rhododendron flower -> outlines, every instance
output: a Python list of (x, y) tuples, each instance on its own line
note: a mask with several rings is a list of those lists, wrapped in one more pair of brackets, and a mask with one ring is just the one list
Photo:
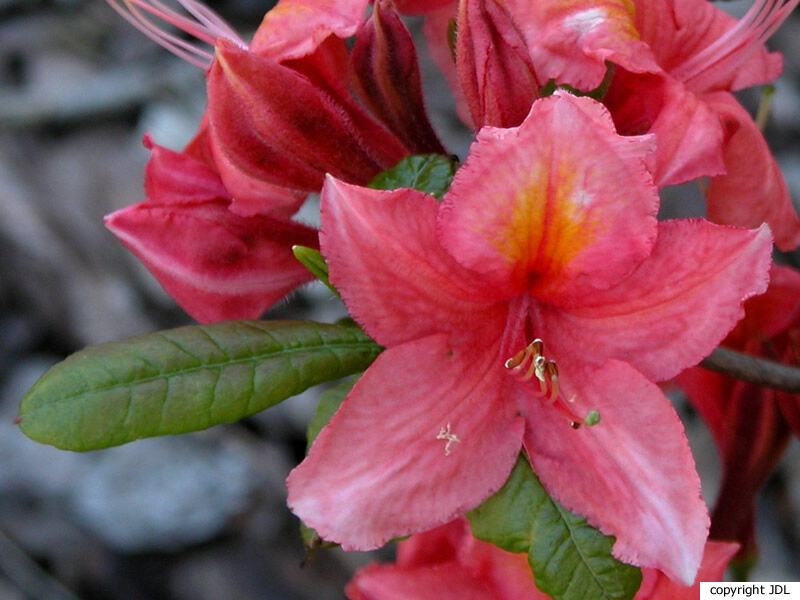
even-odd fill
[[(364, 184), (411, 152), (439, 152), (443, 151), (425, 114), (419, 89), (419, 72), (411, 39), (402, 23), (388, 7), (377, 10), (386, 14), (380, 24), (375, 17), (362, 26), (367, 2), (306, 2), (299, 0), (283, 0), (265, 17), (248, 50), (223, 39), (217, 43), (215, 59), (208, 73), (209, 116), (211, 136), (224, 177), (229, 170), (282, 186), (318, 192), (326, 172), (349, 182)], [(381, 60), (380, 68), (401, 66), (406, 77), (397, 77), (387, 85), (370, 85), (391, 74), (371, 72), (370, 60), (356, 60), (366, 55)], [(351, 69), (366, 102), (385, 123), (369, 114), (349, 91), (349, 74)], [(353, 62), (344, 39), (357, 32), (357, 53)], [(404, 119), (411, 120), (403, 131)]]
[(151, 271), (167, 291), (190, 316), (203, 323), (235, 318), (257, 318), (269, 307), (292, 290), (314, 277), (293, 257), (291, 246), (296, 244), (314, 247), (318, 246), (316, 230), (288, 219), (302, 198), (289, 202), (285, 196), (276, 198), (271, 214), (239, 215), (232, 208), (233, 199), (213, 167), (203, 160), (204, 138), (202, 132), (181, 154), (154, 144), (147, 136), (145, 142), (152, 150), (145, 177), (146, 201), (120, 210), (106, 217), (106, 225)]
[[(319, 191), (325, 171), (363, 185), (409, 152), (400, 137), (416, 151), (444, 152), (425, 116), (413, 43), (398, 17), (391, 10), (376, 8), (375, 14), (385, 13), (381, 24), (374, 18), (363, 24), (366, 2), (311, 2), (283, 0), (267, 15), (249, 47), (220, 17), (195, 0), (180, 0), (193, 19), (148, 0), (125, 0), (128, 12), (113, 0), (112, 5), (128, 20), (176, 54), (208, 71), (209, 107), (198, 134), (182, 154), (155, 147), (145, 178), (147, 201), (109, 216), (106, 224), (142, 260), (183, 308), (199, 321), (254, 317), (311, 276), (291, 254), (291, 244), (318, 247), (314, 231), (289, 220), (299, 207), (307, 191)], [(368, 115), (350, 94), (347, 80), (352, 69), (363, 83), (364, 93), (390, 122), (388, 128)], [(214, 48), (214, 53), (169, 34), (147, 18), (148, 14), (168, 22)], [(350, 69), (350, 58), (343, 39), (360, 31), (354, 57), (362, 66)], [(404, 78), (378, 81), (378, 67), (402, 67)], [(400, 129), (405, 121), (413, 122), (406, 133)], [(401, 103), (409, 95), (417, 102)]]
[(310, 526), (347, 549), (369, 549), (394, 538), (443, 524), (479, 504), (504, 484), (522, 445), (548, 493), (615, 539), (614, 554), (623, 561), (661, 569), (671, 577), (691, 584), (700, 564), (708, 520), (694, 465), (679, 419), (654, 380), (666, 380), (708, 354), (742, 315), (742, 300), (765, 289), (771, 241), (768, 229), (740, 230), (694, 219), (657, 223), (658, 196), (647, 166), (652, 156), (653, 137), (620, 137), (600, 103), (560, 93), (536, 102), (519, 128), (483, 128), (442, 203), (416, 190), (377, 191), (329, 179), (323, 189), (321, 244), (334, 283), (353, 317), (386, 349), (364, 374), (288, 481), (290, 507)]
[[(611, 112), (620, 133), (634, 135), (650, 132), (658, 136), (654, 179), (659, 186), (681, 183), (705, 176), (712, 176), (707, 192), (708, 217), (716, 222), (748, 227), (769, 223), (782, 250), (800, 245), (800, 221), (794, 209), (786, 185), (757, 125), (729, 92), (774, 80), (783, 69), (780, 54), (767, 52), (763, 44), (797, 4), (799, 0), (758, 0), (740, 22), (705, 0), (621, 0), (564, 2), (557, 0), (533, 2), (482, 0), (463, 0), (431, 12), (425, 27), (433, 55), (462, 100), (461, 115), (468, 113), (473, 125), (515, 126), (526, 115), (531, 102), (553, 85), (563, 85), (601, 97)], [(449, 49), (448, 32), (452, 18), (457, 18), (455, 62)]]
[[(117, 9), (155, 40), (177, 54), (186, 56), (188, 42), (163, 32), (146, 18), (148, 13), (175, 25), (191, 35), (214, 46), (214, 52), (195, 50), (192, 62), (207, 67), (208, 93), (208, 133), (216, 167), (225, 185), (237, 201), (252, 194), (257, 184), (314, 192), (319, 191), (326, 172), (350, 182), (365, 184), (380, 172), (392, 166), (411, 152), (442, 152), (442, 148), (428, 122), (418, 89), (419, 74), (412, 43), (399, 19), (393, 19), (389, 8), (383, 37), (374, 35), (373, 20), (364, 25), (367, 0), (314, 2), (303, 0), (282, 0), (266, 14), (251, 43), (246, 45), (224, 22), (196, 0), (179, 1), (197, 19), (197, 23), (152, 0), (124, 0), (129, 12)], [(362, 53), (380, 55), (388, 65), (402, 64), (407, 77), (394, 81), (395, 102), (383, 102), (380, 117), (390, 119), (386, 124), (368, 113), (348, 89), (351, 70), (364, 77), (363, 69), (351, 67), (351, 56), (344, 39), (355, 34), (360, 28), (367, 40), (361, 43)], [(402, 118), (413, 118), (413, 134), (398, 133), (399, 97), (417, 98), (403, 106)], [(372, 47), (383, 42), (380, 50)]]
[[(737, 380), (700, 368), (693, 368), (682, 373), (677, 380), (709, 427), (717, 443), (722, 460), (723, 476), (718, 498), (712, 514), (711, 536), (717, 539), (737, 540), (742, 546), (739, 558), (747, 560), (756, 555), (755, 516), (755, 502), (757, 494), (779, 461), (794, 429), (794, 434), (800, 437), (800, 397)], [(773, 265), (770, 286), (765, 294), (752, 298), (745, 303), (745, 317), (727, 337), (722, 345), (754, 355), (760, 355), (788, 365), (800, 366), (800, 273), (788, 267)]]
[[(551, 598), (537, 589), (525, 554), (515, 554), (474, 538), (470, 533), (468, 521), (462, 518), (430, 531), (418, 534), (398, 544), (396, 564), (371, 564), (361, 569), (344, 590), (349, 600), (398, 600), (412, 598), (419, 600), (547, 600)], [(673, 582), (656, 569), (644, 569), (642, 584), (633, 600), (696, 600), (699, 593), (699, 582), (689, 588)], [(701, 581), (721, 581), (728, 562), (737, 549), (737, 543), (707, 542), (697, 579)]]

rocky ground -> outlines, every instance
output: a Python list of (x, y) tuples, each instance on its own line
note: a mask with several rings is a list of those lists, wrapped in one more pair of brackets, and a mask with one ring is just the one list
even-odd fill
[[(336, 598), (355, 567), (376, 557), (362, 553), (322, 552), (306, 567), (295, 520), (285, 507), (284, 477), (303, 455), (304, 431), (318, 394), (314, 390), (243, 422), (191, 435), (142, 441), (112, 450), (83, 454), (63, 452), (28, 441), (12, 423), (20, 397), (46, 368), (82, 346), (190, 322), (143, 269), (102, 226), (102, 215), (142, 199), (142, 171), (148, 156), (140, 137), (149, 131), (160, 144), (179, 149), (193, 133), (204, 105), (203, 73), (164, 53), (129, 26), (100, 0), (0, 0), (0, 415), (0, 598), (4, 600), (285, 600)], [(759, 515), (763, 558), (752, 575), (758, 580), (800, 580), (800, 445), (796, 440), (763, 494)], [(800, 19), (794, 18), (773, 41), (787, 53), (787, 73), (778, 84), (769, 135), (796, 195), (800, 194)], [(272, 311), (271, 316), (333, 320), (344, 310), (321, 286), (309, 286)], [(702, 425), (687, 411), (686, 416), (708, 498), (713, 498), (716, 482), (716, 452)], [(463, 156), (470, 136), (452, 117), (446, 94), (440, 93), (427, 100), (448, 147)], [(225, 15), (245, 31), (257, 24), (267, 5), (251, 0), (224, 2)], [(430, 75), (431, 88), (441, 87), (441, 78)]]

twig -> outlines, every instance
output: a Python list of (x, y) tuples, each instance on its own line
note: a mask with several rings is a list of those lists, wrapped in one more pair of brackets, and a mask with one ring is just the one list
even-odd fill
[(717, 347), (712, 354), (701, 362), (700, 366), (716, 372), (759, 385), (791, 393), (800, 393), (800, 368), (792, 367), (761, 358), (745, 354), (723, 347)]

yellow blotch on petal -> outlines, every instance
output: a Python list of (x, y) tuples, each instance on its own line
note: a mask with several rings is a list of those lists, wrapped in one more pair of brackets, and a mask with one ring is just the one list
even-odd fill
[[(583, 184), (583, 175), (575, 171), (568, 157), (563, 158), (549, 168), (539, 165), (531, 169), (529, 178), (517, 193), (506, 212), (507, 218), (505, 223), (495, 222), (491, 228), (490, 243), (513, 266), (517, 277), (535, 280), (539, 275), (553, 276), (561, 272), (588, 246), (592, 244), (603, 226), (591, 213), (592, 195)], [(502, 173), (495, 172), (493, 176), (503, 179)]]

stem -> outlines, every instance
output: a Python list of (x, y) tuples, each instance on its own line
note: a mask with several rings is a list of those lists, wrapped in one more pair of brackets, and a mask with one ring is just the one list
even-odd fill
[(787, 366), (773, 361), (745, 354), (723, 347), (717, 347), (712, 354), (701, 362), (700, 366), (719, 373), (755, 384), (791, 393), (800, 393), (800, 368)]

